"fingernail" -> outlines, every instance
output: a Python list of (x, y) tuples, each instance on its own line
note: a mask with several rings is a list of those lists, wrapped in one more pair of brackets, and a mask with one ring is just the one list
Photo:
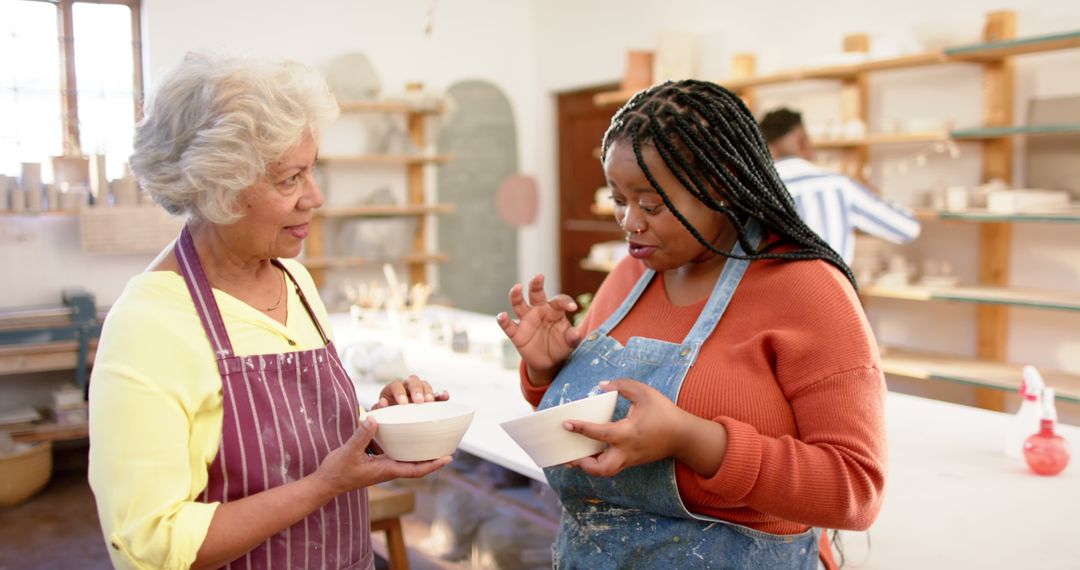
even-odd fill
[(369, 417), (365, 417), (360, 423), (362, 424), (365, 429), (370, 429), (371, 427), (371, 418)]
[(573, 426), (570, 422), (565, 422), (561, 425), (568, 431), (574, 431)]
[(570, 303), (568, 306), (570, 310), (577, 310), (577, 305), (574, 303)]
[(408, 398), (404, 395), (398, 395), (396, 398), (397, 403), (400, 404), (407, 404), (408, 402)]
[(597, 384), (600, 386), (605, 386), (609, 384), (611, 382), (606, 380), (605, 381), (601, 381)]

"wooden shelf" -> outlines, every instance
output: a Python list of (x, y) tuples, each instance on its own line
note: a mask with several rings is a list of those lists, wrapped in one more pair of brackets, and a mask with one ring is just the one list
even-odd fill
[(346, 268), (373, 265), (381, 265), (385, 263), (403, 263), (411, 265), (446, 262), (450, 257), (442, 253), (426, 253), (422, 254), (411, 254), (395, 258), (385, 259), (371, 258), (352, 256), (317, 257), (304, 258), (300, 260), (306, 268), (313, 269)]
[(610, 217), (614, 215), (614, 209), (610, 207), (605, 207), (594, 203), (590, 205), (590, 210), (594, 215), (602, 217)]
[(921, 209), (916, 211), (917, 218), (923, 221), (955, 221), (992, 223), (997, 222), (1065, 223), (1080, 223), (1080, 205), (1067, 209), (1043, 212), (1030, 212), (1011, 214), (991, 212), (984, 209), (960, 211), (940, 211)]
[(637, 91), (623, 90), (616, 91), (601, 93), (596, 95), (593, 100), (597, 106), (602, 106), (621, 105), (628, 101)]
[(24, 211), (20, 212), (6, 211), (0, 211), (0, 217), (26, 217), (24, 218), (37, 217), (64, 218), (74, 218), (79, 216), (78, 211), (42, 211), (38, 212)]
[(320, 157), (318, 162), (322, 164), (361, 165), (399, 165), (444, 163), (452, 160), (453, 156), (444, 154), (427, 155), (407, 154), (374, 154), (370, 155), (340, 156), (328, 156)]
[(938, 301), (961, 302), (1066, 311), (1080, 311), (1080, 293), (1060, 292), (1021, 288), (986, 286), (926, 287), (914, 285), (905, 287), (886, 287), (874, 285), (867, 285), (860, 288), (860, 293), (863, 297), (923, 301)]
[(431, 125), (430, 116), (446, 112), (445, 102), (436, 100), (422, 101), (411, 100), (407, 97), (397, 100), (338, 100), (338, 106), (343, 113), (402, 114), (411, 152), (395, 153), (322, 156), (318, 163), (328, 167), (387, 167), (401, 169), (406, 181), (406, 190), (403, 203), (398, 205), (347, 205), (324, 208), (315, 212), (303, 262), (309, 270), (316, 285), (321, 287), (327, 276), (327, 271), (337, 268), (350, 268), (386, 263), (403, 263), (409, 265), (406, 280), (413, 284), (426, 283), (430, 277), (428, 264), (446, 261), (448, 256), (442, 253), (427, 251), (430, 219), (418, 219), (409, 241), (408, 250), (415, 253), (393, 259), (375, 259), (353, 256), (347, 247), (338, 251), (328, 247), (328, 230), (334, 226), (328, 220), (354, 218), (418, 217), (445, 214), (456, 210), (452, 204), (431, 203), (428, 189), (429, 179), (426, 166), (441, 164), (454, 160), (452, 155), (433, 152), (428, 130)]
[(411, 216), (444, 214), (453, 212), (457, 209), (454, 204), (439, 204), (421, 205), (412, 205), (361, 206), (325, 207), (314, 211), (315, 216), (325, 218), (378, 217)]
[(876, 145), (905, 144), (922, 144), (947, 141), (950, 137), (947, 131), (932, 131), (928, 132), (893, 134), (873, 134), (858, 138), (840, 139), (822, 139), (813, 141), (813, 146), (818, 149), (847, 148)]
[(53, 423), (40, 423), (25, 427), (19, 427), (8, 430), (0, 430), (9, 433), (14, 441), (21, 443), (35, 443), (45, 441), (57, 441), (83, 439), (88, 437), (88, 424), (84, 423), (78, 424), (60, 425)]
[(948, 141), (946, 140), (967, 141), (986, 140), (1011, 136), (1030, 135), (1080, 134), (1080, 124), (1063, 124), (1061, 125), (1024, 125), (1005, 127), (985, 127), (950, 131), (934, 131), (915, 133), (889, 134), (872, 134), (864, 137), (844, 139), (819, 139), (813, 141), (814, 147), (820, 149), (853, 148), (865, 146), (911, 144), (925, 144)]
[(440, 114), (445, 111), (445, 107), (441, 104), (433, 107), (417, 105), (402, 101), (374, 101), (352, 100), (338, 101), (338, 106), (342, 112), (376, 113), (387, 113)]
[[(750, 88), (809, 80), (850, 80), (863, 73), (923, 67), (952, 63), (993, 62), (1012, 56), (1080, 48), (1080, 30), (1017, 39), (952, 47), (939, 51), (915, 54), (851, 64), (787, 70), (771, 74), (725, 79), (716, 82), (734, 91)], [(634, 93), (622, 90), (598, 94), (593, 100), (599, 106), (624, 104)]]
[[(875, 134), (849, 139), (813, 141), (818, 149), (835, 149), (845, 152), (846, 169), (861, 173), (873, 157), (869, 150), (879, 145), (938, 145), (952, 141), (978, 144), (981, 152), (980, 181), (1001, 180), (1013, 183), (1016, 148), (1012, 136), (1070, 136), (1080, 133), (1080, 123), (1045, 125), (1015, 125), (1016, 69), (1011, 63), (1014, 56), (1080, 48), (1080, 30), (1016, 39), (1016, 12), (1009, 10), (997, 10), (986, 13), (981, 43), (880, 60), (856, 59), (840, 65), (783, 70), (772, 74), (756, 75), (754, 54), (736, 54), (732, 66), (734, 76), (717, 82), (736, 92), (751, 110), (762, 98), (757, 87), (810, 80), (837, 82), (843, 118), (868, 122), (873, 86), (868, 73), (946, 65), (977, 67), (982, 81), (981, 127), (918, 133)], [(1043, 291), (1009, 287), (1012, 229), (1011, 222), (1044, 222), (1075, 223), (1080, 221), (1080, 211), (1074, 208), (1068, 211), (1001, 214), (982, 211), (950, 212), (919, 211), (919, 219), (983, 222), (978, 229), (978, 287), (862, 287), (862, 297), (977, 303), (973, 344), (978, 361), (962, 361), (941, 357), (928, 364), (921, 360), (913, 377), (948, 379), (980, 386), (974, 393), (976, 405), (987, 409), (1004, 410), (1005, 394), (988, 388), (1016, 387), (1020, 380), (1019, 367), (1007, 366), (1010, 306), (1080, 312), (1080, 293)], [(869, 36), (865, 33), (845, 36), (843, 44), (847, 57), (857, 58), (869, 51)], [(596, 105), (623, 104), (632, 93), (612, 91), (594, 95)], [(1080, 398), (1080, 376), (1071, 375), (1066, 383), (1074, 398)], [(893, 369), (901, 365), (894, 358)]]
[(608, 273), (614, 269), (615, 264), (610, 262), (602, 263), (596, 262), (587, 258), (580, 261), (579, 265), (583, 270)]
[[(51, 342), (16, 344), (0, 346), (0, 375), (22, 374), (51, 371), (70, 370), (76, 370), (78, 363), (78, 342), (73, 340)], [(97, 339), (91, 339), (88, 344), (87, 363), (92, 363), (96, 353)]]
[[(916, 379), (946, 381), (1010, 391), (1018, 390), (1021, 382), (1022, 374), (1022, 367), (1017, 365), (944, 355), (883, 348), (882, 353), (883, 371), (887, 374)], [(1040, 369), (1048, 386), (1055, 388), (1058, 398), (1080, 404), (1080, 375)]]

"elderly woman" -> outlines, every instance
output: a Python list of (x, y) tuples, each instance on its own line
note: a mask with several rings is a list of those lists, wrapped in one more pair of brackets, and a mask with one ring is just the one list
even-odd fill
[[(215, 567), (372, 568), (366, 486), (396, 478), (425, 476), (450, 462), (449, 456), (423, 463), (401, 463), (366, 452), (377, 426), (372, 418), (360, 423), (357, 397), (331, 343), (326, 311), (306, 270), (291, 258), (299, 254), (314, 211), (324, 200), (314, 178), (319, 125), (335, 116), (338, 110), (322, 79), (298, 64), (265, 64), (190, 54), (163, 79), (145, 118), (137, 129), (132, 167), (145, 188), (170, 212), (190, 216), (179, 238), (143, 273), (132, 278), (106, 319), (90, 387), (90, 480), (113, 563), (119, 567), (158, 568)], [(378, 405), (436, 400), (428, 383), (412, 377), (388, 385)]]

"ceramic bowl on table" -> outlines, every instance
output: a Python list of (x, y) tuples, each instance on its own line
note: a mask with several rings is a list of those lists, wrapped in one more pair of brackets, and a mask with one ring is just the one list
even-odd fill
[(414, 403), (390, 406), (366, 412), (375, 419), (379, 425), (373, 439), (388, 457), (400, 461), (426, 461), (454, 453), (472, 421), (474, 413), (472, 408), (458, 402), (447, 401), (443, 402)]
[(499, 424), (510, 437), (542, 468), (565, 463), (600, 453), (606, 447), (604, 443), (564, 429), (563, 423), (568, 420), (580, 420), (596, 423), (611, 422), (619, 393), (612, 391), (588, 397), (540, 411)]

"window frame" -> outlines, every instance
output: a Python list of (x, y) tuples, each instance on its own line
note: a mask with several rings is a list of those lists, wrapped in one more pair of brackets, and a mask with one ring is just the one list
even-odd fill
[(73, 8), (76, 3), (93, 4), (121, 5), (129, 7), (131, 15), (133, 68), (132, 89), (134, 106), (133, 111), (136, 123), (142, 118), (144, 93), (143, 88), (141, 16), (141, 0), (22, 0), (50, 3), (57, 7), (57, 38), (60, 45), (59, 56), (60, 90), (62, 122), (62, 147), (64, 156), (82, 156), (79, 123), (77, 79), (75, 69), (75, 44), (73, 16)]

